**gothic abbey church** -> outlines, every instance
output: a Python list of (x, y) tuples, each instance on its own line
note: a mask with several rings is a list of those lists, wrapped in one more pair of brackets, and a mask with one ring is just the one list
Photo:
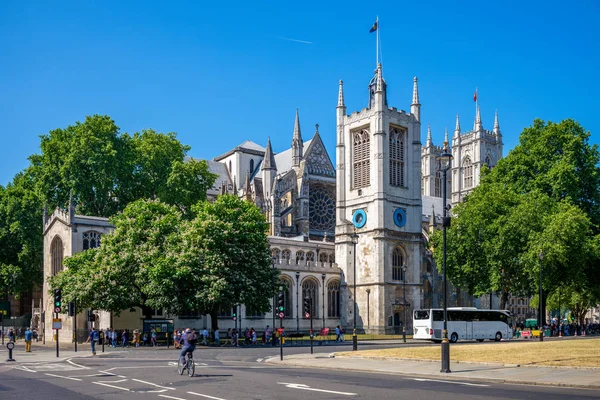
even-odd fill
[[(281, 286), (285, 288), (285, 314), (283, 323), (288, 332), (308, 330), (310, 322), (302, 310), (302, 298), (312, 298), (311, 313), (315, 330), (343, 325), (350, 332), (356, 318), (358, 332), (381, 333), (399, 333), (403, 324), (412, 331), (412, 309), (441, 306), (441, 280), (426, 244), (431, 230), (440, 225), (442, 210), (442, 174), (436, 159), (446, 144), (454, 157), (448, 176), (448, 199), (450, 203), (460, 202), (479, 182), (482, 165), (494, 166), (502, 155), (502, 137), (496, 112), (493, 131), (484, 130), (480, 112), (477, 108), (473, 129), (462, 133), (458, 117), (451, 144), (447, 132), (443, 146), (434, 146), (429, 128), (424, 146), (421, 141), (421, 108), (416, 77), (409, 113), (388, 106), (386, 82), (383, 78), (382, 66), (378, 65), (368, 87), (367, 107), (358, 112), (346, 113), (342, 80), (339, 85), (336, 113), (336, 163), (335, 168), (321, 138), (317, 124), (312, 140), (304, 141), (297, 110), (289, 149), (275, 154), (268, 139), (265, 148), (249, 140), (208, 162), (211, 171), (218, 175), (215, 187), (209, 192), (209, 199), (224, 193), (235, 194), (255, 203), (263, 212), (270, 225), (269, 239), (273, 256), (273, 266), (281, 271)], [(71, 202), (68, 208), (44, 216), (44, 273), (46, 278), (62, 270), (62, 258), (100, 245), (102, 236), (113, 229), (107, 219), (75, 214), (76, 205)], [(211, 325), (210, 315), (169, 315), (158, 309), (154, 318), (146, 320), (140, 310), (123, 312), (118, 316), (99, 310), (91, 310), (96, 316), (93, 324), (98, 328), (155, 330), (165, 332), (185, 325), (200, 328)], [(253, 326), (260, 330), (272, 322), (272, 313), (261, 314), (243, 306), (237, 312), (241, 326)], [(477, 305), (453, 287), (449, 292), (449, 305)], [(233, 328), (232, 310), (222, 310), (218, 324), (221, 329)], [(70, 339), (73, 335), (71, 319), (64, 318), (62, 337)], [(52, 301), (44, 278), (44, 308), (51, 311)], [(77, 329), (88, 329), (87, 319), (82, 312)], [(52, 312), (46, 312), (46, 328), (52, 325)], [(356, 286), (356, 317), (353, 313), (355, 282)], [(45, 334), (51, 339), (49, 328)]]

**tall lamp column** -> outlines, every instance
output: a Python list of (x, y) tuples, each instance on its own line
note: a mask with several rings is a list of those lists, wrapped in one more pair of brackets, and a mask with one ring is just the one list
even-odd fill
[(299, 333), (299, 282), (300, 272), (297, 271), (295, 275), (296, 277), (297, 288), (296, 293), (296, 310), (297, 328), (297, 333)]
[(446, 246), (447, 236), (447, 229), (450, 224), (450, 219), (447, 215), (447, 209), (446, 205), (447, 201), (447, 172), (450, 167), (453, 156), (448, 152), (447, 143), (444, 143), (444, 148), (442, 154), (436, 158), (440, 165), (443, 175), (443, 191), (442, 195), (443, 199), (443, 217), (442, 221), (443, 233), (443, 289), (444, 304), (443, 311), (443, 327), (441, 349), (441, 372), (446, 373), (450, 373), (450, 349), (448, 337), (447, 322), (447, 272), (446, 268), (447, 260), (447, 250)]
[(321, 276), (322, 278), (322, 328), (325, 328), (325, 282), (326, 274), (324, 273), (323, 272)]
[(544, 323), (545, 321), (543, 307), (543, 292), (542, 279), (543, 261), (544, 255), (542, 250), (540, 250), (539, 257), (540, 262), (539, 267), (540, 268), (539, 279), (539, 322), (538, 324), (540, 331), (539, 341), (542, 342), (544, 339)]
[[(274, 332), (275, 328), (275, 316), (276, 312), (275, 303), (275, 294), (273, 294), (272, 303), (272, 328), (271, 326), (272, 332), (273, 332)], [(273, 287), (275, 290), (275, 268), (276, 256), (272, 256), (272, 281)], [(273, 333), (273, 337), (274, 337), (274, 333)]]
[(402, 269), (403, 285), (403, 314), (402, 334), (403, 338), (403, 342), (406, 343), (406, 310), (407, 306), (406, 297), (406, 272), (407, 268), (404, 264), (401, 268)]
[(354, 258), (353, 269), (353, 297), (354, 295), (353, 302), (353, 318), (354, 316), (353, 325), (353, 346), (352, 350), (357, 352), (357, 334), (356, 330), (357, 322), (356, 291), (356, 248), (358, 241), (359, 236), (355, 231), (351, 236), (352, 241), (353, 245)]

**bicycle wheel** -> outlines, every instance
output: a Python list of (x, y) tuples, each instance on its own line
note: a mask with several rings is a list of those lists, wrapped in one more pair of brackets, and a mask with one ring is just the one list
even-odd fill
[(180, 358), (178, 361), (178, 373), (181, 375), (183, 375), (183, 373), (186, 367), (186, 365)]
[(193, 378), (195, 370), (195, 366), (193, 358), (188, 358), (186, 367), (188, 372), (188, 376)]

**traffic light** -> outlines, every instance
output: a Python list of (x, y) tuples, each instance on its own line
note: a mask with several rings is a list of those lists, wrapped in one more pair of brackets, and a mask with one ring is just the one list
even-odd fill
[(282, 318), (284, 317), (285, 313), (285, 308), (284, 301), (285, 303), (284, 292), (282, 291), (280, 291), (277, 296), (278, 306), (277, 312), (279, 313), (279, 317)]
[(304, 313), (306, 318), (310, 318), (311, 307), (311, 299), (308, 297), (307, 297), (303, 299), (303, 307)]
[(54, 312), (57, 313), (61, 313), (62, 301), (61, 297), (62, 297), (61, 289), (54, 289)]
[(68, 305), (68, 316), (72, 316), (71, 317), (75, 315), (75, 303), (73, 302), (69, 302)]
[(233, 321), (236, 321), (237, 319), (237, 315), (236, 311), (233, 311), (232, 318)]
[(88, 321), (90, 322), (94, 322), (95, 320), (95, 314), (91, 311), (93, 310), (88, 310)]

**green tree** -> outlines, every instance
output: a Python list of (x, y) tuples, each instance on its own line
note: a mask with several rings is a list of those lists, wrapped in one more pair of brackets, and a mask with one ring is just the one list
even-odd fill
[(4, 293), (18, 295), (23, 291), (42, 283), (42, 210), (40, 198), (36, 189), (35, 179), (28, 169), (14, 176), (13, 181), (4, 188), (0, 185), (0, 290)]
[(181, 274), (176, 285), (180, 287), (186, 287), (187, 294), (175, 300), (181, 303), (172, 308), (195, 310), (211, 315), (213, 330), (217, 327), (217, 317), (220, 310), (227, 310), (238, 304), (243, 304), (259, 312), (267, 312), (270, 308), (269, 300), (274, 294), (273, 282), (279, 280), (271, 266), (271, 258), (267, 236), (268, 224), (258, 208), (254, 204), (229, 195), (222, 195), (213, 203), (206, 202), (198, 204), (195, 209), (196, 217), (186, 224), (185, 232), (175, 252), (178, 256), (177, 269), (186, 272)]
[(138, 200), (128, 205), (125, 210), (111, 218), (115, 231), (102, 237), (102, 243), (99, 248), (78, 253), (65, 260), (65, 270), (50, 279), (51, 288), (61, 287), (65, 300), (77, 299), (79, 306), (112, 311), (118, 315), (121, 311), (140, 307), (147, 318), (151, 318), (153, 309), (164, 308), (172, 312), (171, 299), (179, 296), (177, 287), (173, 285), (172, 280), (178, 273), (174, 267), (176, 258), (173, 252), (173, 244), (177, 242), (182, 228), (182, 215), (176, 208), (156, 200)]

